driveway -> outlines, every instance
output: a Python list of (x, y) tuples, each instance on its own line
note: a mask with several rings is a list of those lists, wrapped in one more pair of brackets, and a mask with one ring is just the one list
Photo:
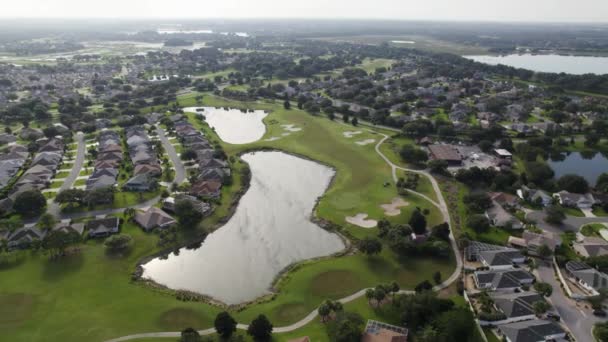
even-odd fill
[(565, 219), (561, 225), (553, 225), (545, 222), (544, 219), (545, 215), (543, 211), (534, 211), (527, 213), (526, 219), (535, 221), (537, 226), (542, 229), (548, 231), (560, 234), (569, 231), (578, 232), (581, 226), (592, 223), (608, 223), (608, 217), (579, 217), (569, 216)]
[(173, 145), (170, 142), (168, 138), (167, 138), (163, 129), (159, 127), (157, 131), (158, 136), (174, 167), (175, 173), (174, 181), (173, 182), (179, 185), (186, 179), (186, 173), (185, 168)]
[(601, 320), (592, 314), (591, 309), (585, 309), (582, 305), (579, 307), (575, 301), (567, 297), (561, 288), (560, 283), (556, 278), (553, 267), (549, 262), (544, 261), (539, 263), (537, 271), (539, 277), (541, 281), (551, 284), (553, 288), (553, 292), (549, 299), (553, 306), (559, 314), (563, 323), (567, 326), (577, 341), (585, 342), (588, 341), (594, 341), (592, 331), (594, 324)]

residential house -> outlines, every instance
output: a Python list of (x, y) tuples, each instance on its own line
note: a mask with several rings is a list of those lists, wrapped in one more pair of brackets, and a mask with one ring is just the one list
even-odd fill
[(577, 241), (573, 243), (573, 247), (575, 251), (579, 254), (584, 257), (595, 257), (599, 256), (608, 255), (608, 242), (602, 238), (598, 237), (584, 237), (581, 241)]
[(506, 318), (499, 324), (530, 320), (537, 318), (534, 309), (534, 304), (537, 302), (546, 302), (543, 296), (535, 292), (521, 292), (519, 293), (493, 293), (490, 295), (494, 302), (496, 309), (503, 313)]
[(157, 228), (164, 228), (168, 227), (177, 223), (175, 219), (161, 209), (154, 207), (150, 207), (149, 209), (143, 212), (137, 212), (135, 216), (135, 221), (146, 231), (150, 231)]
[(530, 285), (535, 282), (535, 277), (527, 271), (519, 269), (509, 269), (511, 270), (493, 271), (476, 271), (473, 278), (477, 287), (482, 290), (499, 291), (515, 290), (523, 286)]
[(175, 204), (181, 201), (186, 201), (190, 202), (193, 206), (195, 210), (196, 210), (205, 216), (209, 214), (212, 208), (210, 204), (199, 200), (196, 197), (183, 194), (181, 194), (174, 197), (169, 197), (164, 200), (163, 203), (162, 209), (169, 212), (175, 212)]
[(106, 217), (108, 218), (90, 220), (86, 224), (86, 228), (88, 231), (88, 235), (90, 238), (105, 237), (119, 232), (120, 220), (116, 217)]
[(38, 229), (34, 227), (23, 227), (16, 230), (9, 235), (8, 240), (7, 246), (10, 248), (26, 248), (30, 246), (33, 242), (38, 241), (42, 241), (46, 235), (46, 232)]
[(589, 291), (594, 295), (599, 295), (599, 290), (608, 288), (608, 275), (593, 268), (583, 262), (573, 261), (569, 261), (565, 266), (568, 276), (572, 278), (575, 282), (588, 291)]
[(493, 226), (511, 229), (523, 229), (523, 223), (513, 215), (506, 210), (497, 202), (493, 200), (493, 206), (487, 210), (486, 209), (485, 215), (490, 221)]
[(553, 203), (553, 197), (546, 192), (542, 190), (535, 189), (531, 189), (525, 186), (522, 186), (521, 189), (518, 189), (517, 192), (518, 197), (524, 200), (541, 205), (545, 208)]
[(435, 145), (429, 145), (428, 147), (431, 159), (436, 160), (443, 160), (447, 162), (451, 166), (458, 166), (462, 164), (463, 158), (460, 154), (457, 148), (452, 145), (445, 144), (437, 144)]
[(81, 236), (83, 235), (85, 227), (84, 223), (59, 222), (53, 227), (53, 231), (61, 231), (65, 233), (75, 233)]
[(127, 191), (145, 192), (155, 190), (158, 184), (155, 178), (149, 175), (145, 174), (140, 174), (131, 178), (123, 185), (123, 189)]
[(541, 246), (547, 246), (551, 251), (555, 251), (556, 248), (562, 244), (561, 238), (556, 234), (552, 232), (544, 231), (541, 233), (535, 233), (528, 231), (524, 231), (521, 238), (512, 236), (510, 236), (508, 241), (509, 245), (523, 248), (527, 249), (528, 253), (536, 255), (538, 250)]
[(495, 245), (488, 244), (475, 241), (471, 241), (465, 251), (465, 257), (467, 261), (476, 261), (481, 263), (485, 267), (487, 267), (492, 270), (501, 270), (513, 268), (516, 265), (524, 263), (526, 259), (524, 255), (516, 249)]
[(553, 321), (536, 319), (532, 320), (512, 323), (498, 326), (498, 330), (504, 337), (505, 341), (510, 342), (533, 342), (554, 341), (565, 340), (567, 334), (560, 325)]
[(573, 193), (563, 190), (554, 194), (560, 204), (567, 207), (575, 207), (581, 209), (590, 209), (595, 204), (595, 200), (592, 194), (589, 193), (585, 194), (579, 194)]
[(220, 181), (215, 181), (199, 181), (193, 184), (190, 189), (189, 192), (191, 195), (202, 198), (219, 198), (221, 194), (221, 190), (222, 184)]

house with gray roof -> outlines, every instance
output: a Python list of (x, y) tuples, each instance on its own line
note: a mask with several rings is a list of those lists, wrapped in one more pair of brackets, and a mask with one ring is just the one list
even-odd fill
[(608, 288), (608, 275), (597, 270), (582, 262), (574, 261), (569, 261), (565, 266), (567, 273), (575, 282), (594, 295), (599, 295), (599, 290)]
[(596, 202), (596, 201), (591, 193), (584, 194), (580, 194), (572, 193), (564, 190), (554, 194), (554, 197), (556, 197), (561, 205), (569, 207), (575, 207), (581, 209), (590, 209)]
[(156, 179), (147, 174), (139, 174), (131, 178), (122, 186), (124, 190), (129, 191), (142, 192), (154, 190), (157, 186)]
[(524, 226), (523, 223), (512, 214), (502, 207), (497, 201), (493, 201), (493, 206), (485, 211), (485, 215), (493, 226), (511, 229), (523, 229)]
[(535, 319), (536, 317), (534, 309), (534, 304), (537, 302), (546, 302), (543, 296), (535, 292), (522, 292), (518, 293), (494, 293), (490, 295), (494, 302), (496, 308), (505, 315), (506, 319), (497, 324), (508, 323), (527, 320)]
[(30, 246), (34, 241), (39, 241), (43, 240), (47, 233), (34, 227), (23, 227), (16, 230), (9, 235), (7, 244), (9, 248), (26, 248)]
[(530, 273), (521, 269), (510, 269), (512, 270), (492, 271), (476, 271), (474, 274), (475, 283), (478, 289), (494, 291), (505, 291), (518, 289), (524, 286), (533, 284), (536, 278)]
[(608, 255), (608, 242), (602, 238), (598, 237), (584, 237), (581, 241), (577, 241), (573, 243), (573, 247), (575, 251), (579, 254), (584, 257), (595, 257), (599, 256)]
[(554, 321), (544, 320), (536, 320), (532, 320), (512, 323), (498, 326), (498, 330), (503, 336), (507, 342), (531, 342), (554, 341), (565, 339), (566, 335), (567, 335), (563, 328)]
[(101, 219), (95, 219), (91, 220), (86, 223), (86, 228), (88, 231), (88, 236), (91, 238), (106, 237), (110, 235), (118, 233), (119, 231), (120, 220), (116, 217), (109, 217)]

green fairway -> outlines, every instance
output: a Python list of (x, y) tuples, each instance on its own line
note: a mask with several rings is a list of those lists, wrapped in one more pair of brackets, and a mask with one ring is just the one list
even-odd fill
[[(135, 237), (135, 245), (131, 254), (124, 258), (108, 257), (101, 242), (93, 241), (83, 246), (80, 254), (51, 262), (45, 254), (26, 252), (27, 256), (21, 264), (8, 269), (0, 269), (0, 308), (0, 322), (4, 338), (13, 341), (48, 340), (75, 341), (97, 341), (134, 333), (161, 331), (178, 331), (190, 325), (198, 329), (208, 328), (220, 308), (197, 302), (177, 301), (169, 291), (151, 289), (131, 282), (130, 276), (138, 259), (158, 251), (155, 234), (146, 234), (132, 224), (125, 224), (122, 231)], [(382, 219), (385, 213), (380, 206), (398, 196), (388, 165), (375, 153), (374, 146), (383, 137), (367, 132), (353, 138), (346, 138), (343, 133), (359, 128), (311, 115), (299, 110), (284, 110), (281, 103), (257, 103), (249, 105), (205, 94), (203, 102), (206, 106), (244, 107), (267, 110), (271, 114), (264, 119), (268, 129), (263, 139), (255, 143), (244, 145), (222, 144), (228, 155), (232, 156), (251, 150), (272, 148), (304, 156), (334, 167), (336, 176), (326, 194), (322, 197), (315, 214), (342, 226), (346, 234), (356, 237), (376, 236), (377, 231), (346, 224), (344, 217), (365, 212), (373, 219)], [(276, 327), (299, 321), (327, 298), (335, 299), (349, 295), (363, 288), (396, 280), (404, 288), (411, 289), (423, 280), (431, 280), (433, 273), (439, 271), (445, 280), (454, 269), (454, 259), (410, 258), (402, 261), (385, 245), (382, 253), (374, 258), (359, 254), (309, 261), (296, 266), (275, 284), (278, 292), (271, 300), (231, 312), (239, 322), (246, 323), (259, 314), (265, 313)], [(206, 219), (202, 226), (210, 229), (227, 214), (232, 201), (240, 190), (242, 162), (234, 161), (234, 185), (222, 188), (222, 202), (212, 216)], [(427, 220), (431, 226), (442, 222), (439, 210), (417, 195), (407, 195), (403, 199), (411, 204), (402, 208), (400, 215), (388, 218), (393, 222), (406, 223), (415, 207), (430, 209)], [(135, 193), (118, 192), (113, 207), (121, 207), (153, 197), (159, 193), (147, 193), (140, 197)], [(298, 331), (299, 336), (308, 335), (320, 341), (328, 340), (324, 330), (317, 321)], [(376, 317), (364, 299), (355, 301), (355, 309), (366, 317)], [(216, 135), (190, 113), (189, 118), (213, 140), (217, 140)], [(303, 129), (284, 137), (283, 124), (291, 124)], [(178, 99), (182, 106), (195, 105), (194, 93)], [(18, 313), (10, 304), (17, 301), (25, 303)], [(359, 145), (354, 142), (374, 138), (373, 144)], [(274, 141), (263, 140), (275, 136), (281, 138)], [(421, 185), (421, 191), (428, 192), (427, 185)], [(286, 334), (276, 338), (282, 340), (292, 335)]]

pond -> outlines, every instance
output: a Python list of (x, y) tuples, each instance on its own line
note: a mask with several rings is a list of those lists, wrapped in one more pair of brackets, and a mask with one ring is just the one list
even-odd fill
[(276, 276), (288, 265), (304, 260), (334, 254), (346, 248), (339, 236), (322, 229), (311, 221), (312, 212), (318, 197), (323, 195), (335, 173), (332, 169), (321, 164), (280, 152), (255, 152), (241, 156), (250, 166), (252, 177), (250, 187), (241, 199), (234, 215), (225, 225), (209, 235), (198, 249), (180, 249), (178, 255), (172, 254), (166, 259), (157, 258), (144, 265), (143, 276), (173, 289), (185, 289), (210, 296), (227, 304), (236, 304), (252, 300), (269, 293), (269, 289)]
[(566, 174), (577, 174), (584, 177), (592, 187), (595, 185), (599, 176), (603, 173), (608, 172), (608, 159), (600, 153), (596, 152), (589, 153), (574, 152), (570, 153), (566, 153), (556, 156), (551, 156), (548, 161), (549, 166), (554, 170), (556, 179)]
[(577, 74), (577, 75), (590, 73), (599, 74), (608, 74), (608, 57), (576, 56), (568, 56), (552, 54), (546, 55), (518, 54), (510, 54), (512, 55), (496, 56), (485, 55), (473, 56), (465, 56), (463, 57), (483, 63), (493, 65), (501, 64), (518, 68), (522, 68), (539, 72), (543, 72)]
[(255, 110), (243, 111), (239, 109), (230, 109), (209, 107), (190, 107), (183, 110), (186, 112), (193, 112), (204, 116), (206, 121), (210, 127), (214, 128), (219, 137), (224, 141), (231, 144), (245, 144), (257, 141), (262, 138), (266, 130), (263, 120), (269, 113), (261, 110)]

